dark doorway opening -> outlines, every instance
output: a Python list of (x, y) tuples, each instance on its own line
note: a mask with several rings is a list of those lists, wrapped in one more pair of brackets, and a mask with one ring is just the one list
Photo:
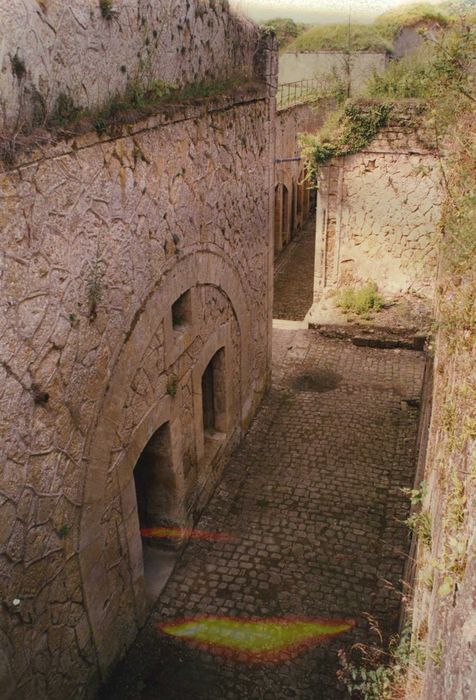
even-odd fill
[(289, 242), (290, 238), (289, 222), (289, 194), (287, 186), (283, 186), (283, 191), (282, 214), (282, 226), (283, 238), (282, 242), (284, 246)]
[(282, 247), (282, 226), (281, 203), (281, 186), (277, 185), (275, 188), (275, 201), (274, 224), (274, 250), (275, 254), (279, 253)]
[(217, 351), (208, 364), (202, 376), (201, 384), (202, 396), (203, 429), (204, 447), (204, 459), (206, 464), (212, 462), (218, 451), (226, 440), (227, 428), (226, 385), (225, 352), (225, 348)]
[(175, 523), (177, 498), (175, 478), (172, 466), (172, 454), (169, 422), (165, 424), (156, 431), (145, 447), (134, 471), (140, 525), (141, 529), (161, 527), (165, 524)]
[(215, 412), (214, 379), (214, 371), (213, 362), (210, 362), (205, 371), (202, 378), (202, 391), (203, 413), (203, 426), (205, 432), (215, 429)]
[[(168, 528), (180, 529), (179, 504), (176, 479), (173, 468), (170, 425), (167, 421), (156, 431), (145, 447), (134, 470), (134, 478), (143, 554), (146, 591), (151, 599), (157, 599), (173, 569), (176, 558), (176, 548), (182, 542), (180, 536), (167, 536)], [(160, 533), (154, 533), (158, 528)]]
[(226, 402), (225, 379), (225, 351), (222, 347), (211, 359), (204, 372), (202, 378), (202, 397), (203, 419), (203, 428), (206, 436), (217, 432), (222, 433), (226, 432)]
[(293, 178), (292, 185), (292, 189), (291, 212), (291, 221), (290, 236), (291, 240), (295, 236), (297, 229), (297, 183)]
[(189, 290), (178, 298), (172, 306), (172, 323), (174, 331), (178, 331), (185, 330), (187, 326), (191, 324), (192, 320), (192, 302), (191, 291)]

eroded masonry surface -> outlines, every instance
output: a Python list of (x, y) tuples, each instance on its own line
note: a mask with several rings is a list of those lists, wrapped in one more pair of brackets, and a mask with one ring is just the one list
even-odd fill
[[(248, 434), (228, 464), (221, 483), (198, 524), (199, 529), (234, 535), (237, 542), (190, 541), (143, 631), (102, 697), (120, 699), (213, 700), (248, 698), (334, 700), (346, 697), (336, 681), (337, 650), (372, 639), (367, 614), (376, 619), (385, 637), (393, 633), (398, 627), (401, 581), (409, 533), (402, 521), (408, 516), (408, 499), (400, 489), (413, 485), (419, 398), (425, 361), (423, 354), (404, 350), (381, 350), (354, 347), (351, 343), (321, 338), (317, 331), (274, 330), (274, 384)], [(272, 665), (238, 663), (188, 646), (183, 641), (158, 632), (157, 624), (199, 614), (230, 616), (246, 619), (253, 617), (303, 616), (356, 619), (355, 630), (301, 653), (297, 658)]]

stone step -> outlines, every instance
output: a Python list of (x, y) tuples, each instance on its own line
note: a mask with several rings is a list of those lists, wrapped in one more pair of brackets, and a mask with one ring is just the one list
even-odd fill
[(406, 349), (418, 351), (425, 351), (429, 336), (414, 329), (389, 327), (380, 326), (370, 328), (360, 324), (345, 325), (333, 324), (321, 324), (314, 322), (309, 322), (309, 328), (316, 330), (324, 337), (335, 339), (348, 340), (355, 346), (385, 349)]

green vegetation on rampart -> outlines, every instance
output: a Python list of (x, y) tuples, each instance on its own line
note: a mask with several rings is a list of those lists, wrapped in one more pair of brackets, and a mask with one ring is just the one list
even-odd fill
[(341, 51), (370, 51), (388, 53), (392, 52), (392, 44), (382, 36), (374, 25), (351, 24), (350, 31), (348, 23), (315, 26), (304, 32), (293, 41), (287, 48), (287, 52), (308, 52), (324, 50)]
[[(474, 89), (473, 62), (476, 51), (476, 26), (469, 23), (456, 23), (450, 30), (437, 39), (427, 41), (423, 47), (411, 55), (400, 60), (391, 62), (387, 70), (381, 76), (375, 73), (360, 96), (344, 101), (341, 79), (335, 81), (335, 98), (338, 104), (317, 134), (303, 136), (302, 141), (304, 153), (314, 171), (323, 163), (335, 157), (351, 154), (361, 150), (373, 140), (380, 130), (388, 125), (390, 120), (396, 124), (400, 120), (408, 126), (413, 118), (415, 127), (418, 120), (430, 135), (436, 150), (441, 147), (451, 125), (458, 122), (459, 116), (475, 106)], [(332, 86), (327, 86), (327, 97), (332, 96)]]
[(386, 38), (391, 41), (402, 28), (415, 26), (425, 23), (437, 23), (443, 27), (447, 27), (450, 21), (449, 15), (438, 6), (428, 3), (417, 3), (399, 6), (384, 13), (377, 18), (374, 25), (377, 30)]
[(383, 13), (371, 24), (346, 23), (325, 24), (311, 27), (293, 38), (291, 33), (287, 42), (286, 52), (308, 52), (328, 50), (345, 52), (352, 51), (371, 51), (391, 53), (393, 49), (393, 41), (400, 30), (406, 27), (421, 27), (436, 23), (442, 27), (448, 27), (453, 20), (448, 9), (428, 3), (416, 3), (401, 6)]

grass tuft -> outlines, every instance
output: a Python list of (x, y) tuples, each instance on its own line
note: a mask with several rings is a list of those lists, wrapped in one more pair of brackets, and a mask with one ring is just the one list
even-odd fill
[(378, 292), (377, 285), (373, 282), (369, 282), (360, 288), (347, 288), (340, 291), (336, 297), (335, 305), (346, 312), (352, 312), (358, 315), (365, 316), (371, 311), (380, 311), (383, 305), (384, 301), (382, 297)]
[(116, 12), (114, 8), (113, 0), (99, 0), (99, 5), (102, 17), (107, 20), (112, 20)]

